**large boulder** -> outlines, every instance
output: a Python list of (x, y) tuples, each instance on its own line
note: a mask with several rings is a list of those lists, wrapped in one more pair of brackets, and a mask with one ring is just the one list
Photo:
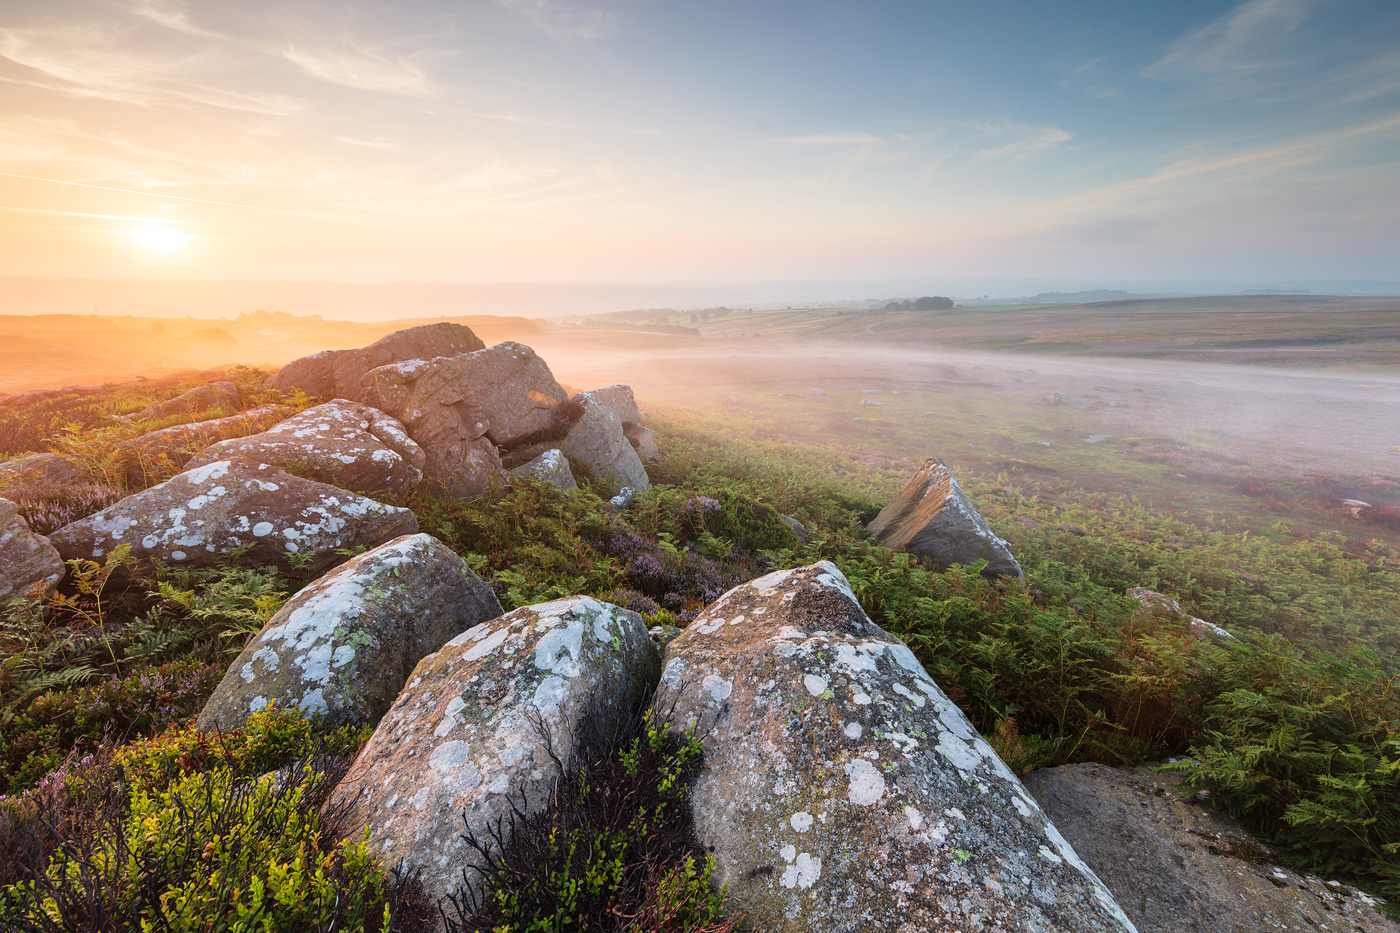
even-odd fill
[(482, 350), (458, 356), (477, 416), (487, 424), (486, 435), (497, 445), (508, 449), (518, 445), (534, 434), (548, 431), (554, 421), (555, 409), (568, 400), (568, 394), (554, 378), (547, 364), (530, 347), (514, 342), (505, 342)]
[(556, 448), (551, 448), (529, 461), (508, 471), (509, 476), (519, 478), (530, 478), (551, 484), (563, 491), (575, 489), (577, 485), (566, 457)]
[(423, 470), (425, 479), (436, 488), (458, 498), (471, 499), (486, 493), (500, 479), (503, 467), (495, 445), (487, 435), (489, 420), (480, 412), (467, 377), (467, 365), (457, 358), (441, 357), (424, 360), (412, 360), (375, 368), (364, 376), (366, 392), (374, 396), (378, 408), (400, 421), (425, 454)]
[(397, 362), (455, 355), (482, 349), (485, 344), (468, 328), (456, 323), (443, 322), (397, 331), (364, 348), (325, 351), (292, 361), (268, 380), (268, 385), (283, 391), (299, 389), (308, 395), (326, 398), (344, 398), (376, 405), (376, 400), (362, 386), (362, 377), (372, 369)]
[(19, 486), (61, 486), (81, 481), (87, 477), (87, 471), (71, 461), (54, 453), (35, 453), (0, 463), (0, 491)]
[(463, 869), (475, 855), (463, 839), (464, 832), (487, 844), (494, 830), (509, 834), (512, 806), (531, 814), (548, 803), (591, 716), (620, 723), (644, 704), (659, 672), (660, 658), (640, 615), (584, 596), (521, 608), (463, 633), (418, 663), (408, 683), (329, 800), (351, 834), (368, 826), (370, 850), (381, 863), (417, 874), (430, 901), (436, 902), (462, 889), (469, 899), (480, 896), (480, 877)]
[(244, 559), (256, 563), (272, 563), (291, 570), (291, 555), (310, 555), (302, 569), (313, 575), (346, 559), (334, 551), (361, 546), (373, 547), (389, 539), (418, 531), (413, 511), (380, 503), (335, 487), (296, 477), (267, 464), (237, 458), (212, 462), (183, 473), (54, 532), (49, 539), (65, 559), (82, 558), (99, 560), (123, 543), (131, 545), (131, 556), (201, 566), (214, 564), (231, 551), (250, 546)]
[(1178, 777), (1146, 767), (1120, 768), (1084, 763), (1034, 771), (1023, 779), (1027, 787), (1088, 864), (1101, 876), (1141, 933), (1179, 933), (1183, 931), (1262, 933), (1284, 930), (1344, 930), (1362, 933), (1400, 933), (1400, 926), (1375, 911), (1375, 899), (1340, 884), (1297, 873), (1268, 862), (1265, 849), (1230, 816), (1186, 803), (1176, 792)]
[(136, 418), (155, 420), (177, 414), (200, 413), (219, 408), (236, 411), (240, 403), (240, 394), (235, 384), (229, 381), (220, 381), (199, 386), (171, 399), (156, 403), (137, 413)]
[(896, 931), (950, 930), (1125, 931), (1133, 929), (1108, 891), (1054, 827), (1016, 777), (930, 678), (908, 647), (867, 619), (837, 567), (825, 562), (771, 574), (734, 588), (706, 609), (667, 647), (667, 661), (654, 703), (677, 731), (694, 729), (704, 748), (705, 766), (690, 789), (696, 835), (716, 859), (716, 882), (723, 884), (755, 930), (815, 933), (877, 929)]
[(46, 537), (32, 532), (14, 502), (0, 497), (0, 612), (15, 598), (44, 594), (63, 578), (66, 569), (62, 557)]
[(613, 409), (592, 399), (583, 393), (572, 398), (570, 408), (575, 418), (562, 437), (520, 447), (512, 451), (511, 459), (517, 461), (531, 459), (550, 447), (556, 447), (572, 462), (582, 465), (608, 496), (617, 495), (625, 486), (642, 493), (650, 488), (649, 478), (636, 451), (626, 437), (621, 420)]
[(393, 703), (417, 663), (453, 637), (503, 614), (490, 585), (478, 578), (457, 554), (433, 537), (421, 533), (395, 539), (353, 559), (299, 591), (247, 645), (226, 674), (199, 716), (198, 728), (204, 731), (241, 729), (249, 716), (271, 703), (319, 716), (327, 726), (358, 725), (377, 722)]
[(640, 423), (641, 415), (631, 386), (619, 384), (579, 393), (575, 396), (576, 400), (594, 402), (612, 410), (625, 425)]
[(867, 529), (889, 548), (905, 549), (933, 560), (945, 568), (955, 564), (968, 565), (982, 559), (988, 560), (982, 572), (987, 577), (1007, 576), (1023, 578), (1022, 570), (1006, 542), (992, 532), (944, 463), (932, 457), (915, 473), (893, 500), (882, 509)]
[(403, 503), (421, 479), (426, 456), (397, 420), (372, 407), (343, 399), (338, 399), (302, 412), (262, 433), (216, 443), (186, 465), (193, 468), (214, 461), (240, 457), (296, 471), (298, 475), (362, 494), (384, 496)]
[(222, 418), (176, 425), (148, 433), (121, 444), (117, 449), (118, 460), (124, 464), (126, 482), (132, 487), (146, 486), (151, 480), (165, 478), (182, 470), (188, 462), (210, 445), (223, 440), (259, 433), (285, 419), (291, 411), (284, 406), (265, 406)]

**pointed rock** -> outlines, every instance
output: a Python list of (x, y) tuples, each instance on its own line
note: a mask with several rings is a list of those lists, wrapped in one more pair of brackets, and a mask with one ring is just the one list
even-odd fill
[(943, 569), (955, 564), (969, 565), (981, 559), (988, 560), (982, 575), (993, 578), (1002, 575), (1023, 579), (1023, 571), (1006, 543), (992, 532), (944, 463), (932, 457), (918, 470), (894, 499), (882, 509), (867, 530), (891, 549), (904, 549), (936, 561)]

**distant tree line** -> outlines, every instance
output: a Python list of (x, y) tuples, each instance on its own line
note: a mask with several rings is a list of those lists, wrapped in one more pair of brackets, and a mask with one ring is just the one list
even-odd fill
[(946, 310), (954, 308), (954, 303), (951, 298), (939, 296), (925, 296), (914, 300), (892, 301), (885, 305), (882, 310), (887, 311), (916, 311)]

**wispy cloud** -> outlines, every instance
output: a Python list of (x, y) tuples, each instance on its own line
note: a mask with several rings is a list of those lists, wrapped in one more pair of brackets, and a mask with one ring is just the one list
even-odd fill
[(409, 60), (393, 59), (368, 49), (347, 44), (339, 48), (313, 48), (301, 46), (288, 46), (282, 54), (308, 74), (329, 82), (363, 90), (389, 91), (417, 96), (429, 96), (433, 91), (433, 84), (423, 72)]
[(500, 5), (525, 17), (541, 30), (558, 38), (590, 39), (603, 37), (611, 33), (616, 25), (616, 14), (600, 9), (578, 10), (559, 0), (496, 0)]
[(1039, 126), (1011, 123), (999, 124), (985, 124), (977, 128), (982, 134), (1003, 138), (1010, 137), (1010, 141), (977, 150), (977, 157), (984, 159), (1004, 159), (1029, 157), (1050, 149), (1073, 139), (1073, 134), (1057, 126), (1050, 125)]
[(834, 133), (789, 136), (781, 137), (783, 142), (801, 145), (833, 146), (848, 145), (869, 145), (878, 143), (882, 141), (877, 137), (865, 132), (838, 132)]

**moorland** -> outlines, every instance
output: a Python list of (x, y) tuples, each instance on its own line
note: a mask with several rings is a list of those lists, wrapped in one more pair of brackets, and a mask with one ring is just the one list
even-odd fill
[[(652, 623), (685, 624), (713, 589), (774, 568), (831, 559), (844, 571), (870, 617), (901, 637), (1015, 770), (1086, 760), (1125, 764), (1183, 756), (1187, 785), (1244, 819), (1278, 858), (1400, 898), (1400, 697), (1395, 693), (1400, 634), (1400, 301), (1271, 296), (901, 313), (822, 309), (672, 317), (702, 336), (565, 326), (520, 318), (461, 318), (488, 343), (511, 338), (535, 346), (563, 383), (580, 389), (624, 381), (636, 388), (663, 457), (649, 469), (656, 487), (619, 515), (588, 484), (573, 494), (522, 482), (499, 497), (464, 504), (420, 494), (411, 503), (422, 527), (462, 554), (509, 608), (582, 592), (636, 607)], [(45, 612), (11, 612), (0, 638), (0, 844), (11, 867), (35, 847), (70, 874), (53, 852), (102, 849), (92, 827), (133, 828), (220, 786), (303, 754), (353, 751), (364, 734), (323, 734), (290, 714), (275, 714), (219, 747), (188, 727), (234, 654), (306, 579), (234, 563), (201, 572), (168, 567), (77, 566)], [(260, 383), (275, 366), (314, 350), (362, 345), (412, 322), (354, 324), (265, 313), (224, 320), (9, 316), (1, 320), (0, 457), (51, 448), (88, 466), (93, 489), (44, 491), (23, 506), (40, 531), (131, 485), (114, 460), (117, 443), (150, 426), (121, 420), (154, 401), (225, 375), (240, 383), (245, 408), (273, 401), (300, 408), (316, 400), (277, 396)], [(381, 929), (385, 909), (411, 914), (411, 898), (313, 817), (325, 777), (307, 779), (304, 796), (233, 821), (207, 812), (183, 838), (166, 835), (83, 891), (110, 911), (133, 909), (119, 894), (156, 883), (140, 867), (215, 850), (242, 831), (259, 857), (281, 866), (314, 852), (318, 869), (278, 874), (277, 929), (323, 929), (330, 920), (295, 913), (334, 879), (355, 879), (356, 901), (333, 919), (352, 928)], [(973, 568), (940, 568), (877, 545), (863, 527), (926, 456), (942, 457), (1027, 570), (1025, 585), (984, 580)], [(244, 909), (257, 859), (245, 857), (220, 884), (179, 874), (157, 880), (214, 910)], [(1238, 637), (1222, 644), (1140, 614), (1126, 588), (1155, 589)], [(0, 894), (0, 909), (57, 898), (57, 883)], [(640, 576), (616, 541), (654, 557), (664, 578)], [(724, 506), (704, 529), (686, 518), (694, 495)], [(811, 533), (804, 544), (774, 528), (773, 511), (796, 517)], [(0, 885), (24, 885), (19, 869), (4, 869)]]

